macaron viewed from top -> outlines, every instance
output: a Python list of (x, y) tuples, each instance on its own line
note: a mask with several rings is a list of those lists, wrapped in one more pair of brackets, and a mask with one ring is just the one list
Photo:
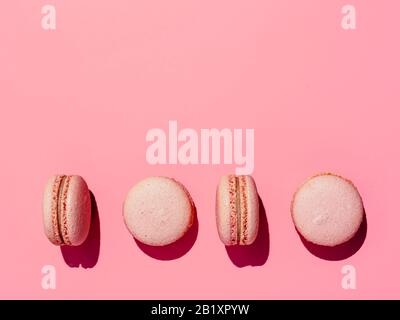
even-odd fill
[(226, 246), (239, 245), (249, 245), (253, 243), (257, 237), (259, 226), (259, 199), (254, 179), (248, 175), (244, 176), (226, 175), (221, 177), (217, 190), (216, 201), (216, 219), (217, 227), (220, 239)]
[(194, 204), (190, 195), (186, 188), (179, 182), (171, 178), (165, 177), (149, 177), (141, 181), (131, 188), (126, 197), (123, 207), (123, 215), (126, 226), (135, 239), (147, 245), (156, 246), (165, 246), (173, 243), (183, 237), (192, 225), (194, 220), (195, 210)]
[(89, 189), (85, 181), (81, 176), (75, 175), (55, 175), (50, 177), (45, 187), (43, 199), (43, 220), (45, 236), (55, 245), (62, 245), (77, 246), (83, 243), (86, 239), (89, 233), (91, 218), (91, 202)]
[(292, 218), (296, 228), (301, 235), (308, 241), (321, 246), (333, 247), (344, 243), (353, 238), (359, 229), (364, 218), (364, 209), (362, 200), (358, 191), (352, 182), (340, 176), (330, 173), (315, 175), (304, 182), (294, 195), (292, 202), (291, 209)]

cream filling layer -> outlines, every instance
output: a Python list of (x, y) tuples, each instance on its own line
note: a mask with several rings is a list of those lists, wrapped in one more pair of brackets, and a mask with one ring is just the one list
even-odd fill
[(62, 216), (63, 198), (63, 194), (65, 186), (66, 176), (62, 176), (61, 178), (60, 185), (58, 190), (57, 205), (57, 209), (58, 229), (58, 233), (59, 233), (62, 244), (66, 243), (65, 242), (63, 235), (62, 228), (62, 219), (61, 214)]
[(240, 244), (241, 240), (241, 202), (239, 177), (236, 176), (235, 179), (235, 184), (236, 194), (235, 198), (237, 217), (237, 239), (236, 244)]
[(62, 200), (63, 196), (62, 196), (64, 188), (66, 176), (61, 176), (60, 180), (60, 184), (58, 188), (57, 199), (57, 230), (60, 237), (61, 243), (62, 244), (64, 244), (65, 243), (64, 238), (62, 234), (62, 230), (61, 226), (62, 222), (61, 218), (61, 214)]
[(59, 188), (58, 188), (56, 209), (57, 219), (57, 229), (59, 236), (61, 244), (65, 244), (70, 245), (71, 243), (69, 239), (67, 227), (66, 205), (67, 195), (68, 190), (71, 176), (64, 176), (66, 175), (60, 177)]

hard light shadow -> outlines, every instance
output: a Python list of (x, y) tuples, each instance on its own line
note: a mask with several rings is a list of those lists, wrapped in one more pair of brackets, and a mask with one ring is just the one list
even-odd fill
[(261, 266), (265, 264), (268, 258), (270, 249), (270, 242), (269, 229), (267, 217), (264, 205), (260, 197), (259, 196), (260, 212), (259, 229), (257, 237), (253, 243), (253, 244), (245, 246), (236, 245), (234, 246), (225, 246), (228, 255), (230, 259), (234, 265), (240, 268), (248, 266)]
[(296, 230), (298, 233), (304, 246), (314, 255), (322, 259), (332, 261), (337, 261), (346, 259), (350, 257), (356, 253), (360, 249), (364, 242), (367, 234), (367, 218), (364, 212), (363, 220), (357, 232), (353, 238), (346, 242), (340, 245), (333, 247), (323, 246), (312, 243), (308, 241)]
[(85, 242), (78, 246), (61, 246), (61, 252), (63, 257), (66, 264), (72, 268), (77, 268), (81, 266), (84, 268), (93, 268), (97, 263), (99, 255), (100, 247), (100, 222), (97, 204), (94, 196), (92, 192), (90, 192), (91, 204), (91, 223), (89, 233)]
[(151, 257), (155, 259), (162, 260), (172, 260), (180, 258), (184, 255), (191, 249), (195, 242), (197, 238), (199, 225), (198, 222), (196, 210), (195, 211), (193, 224), (183, 237), (179, 239), (175, 242), (171, 244), (164, 246), (153, 246), (145, 244), (135, 239), (135, 241), (140, 249), (146, 254)]

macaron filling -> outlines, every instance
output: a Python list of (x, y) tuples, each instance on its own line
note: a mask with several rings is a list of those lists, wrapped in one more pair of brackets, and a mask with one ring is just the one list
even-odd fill
[(231, 242), (233, 245), (238, 244), (247, 244), (247, 193), (247, 185), (245, 176), (238, 176), (230, 175), (229, 178), (230, 211), (230, 224)]
[(54, 239), (54, 243), (58, 245), (63, 243), (63, 241), (61, 237), (60, 232), (58, 225), (59, 224), (58, 219), (58, 203), (60, 187), (62, 180), (63, 176), (57, 176), (54, 181), (54, 182), (52, 186), (52, 194), (51, 213), (51, 217), (52, 227)]
[(247, 187), (246, 176), (242, 176), (238, 177), (239, 188), (240, 190), (239, 194), (240, 198), (239, 205), (240, 203), (239, 211), (240, 213), (239, 228), (241, 232), (241, 237), (238, 238), (240, 242), (240, 244), (247, 244), (248, 236), (247, 224), (248, 210)]
[(236, 199), (237, 217), (237, 222), (236, 220), (237, 226), (237, 242), (240, 242), (241, 234), (241, 197), (240, 192), (239, 177), (235, 177), (236, 193)]
[(230, 175), (228, 178), (229, 197), (230, 219), (229, 218), (230, 226), (230, 240), (231, 244), (236, 244), (238, 235), (237, 229), (238, 225), (237, 202), (237, 196), (238, 192), (237, 183), (236, 179), (234, 175)]
[(57, 177), (53, 187), (53, 200), (52, 215), (53, 230), (56, 241), (61, 245), (65, 244), (70, 245), (71, 243), (69, 239), (67, 227), (66, 202), (68, 190), (71, 178), (71, 176), (62, 175)]

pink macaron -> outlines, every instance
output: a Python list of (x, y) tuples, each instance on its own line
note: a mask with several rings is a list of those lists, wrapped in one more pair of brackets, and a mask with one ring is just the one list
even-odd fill
[(335, 174), (327, 173), (314, 176), (305, 181), (295, 194), (293, 198), (291, 208), (292, 218), (299, 233), (308, 241), (318, 245), (333, 247), (344, 243), (351, 239), (357, 232), (364, 218), (364, 210), (362, 200), (358, 191), (352, 182)]
[(217, 227), (220, 239), (226, 246), (237, 245), (249, 245), (253, 243), (257, 236), (259, 227), (259, 200), (255, 183), (251, 176), (244, 176), (226, 175), (221, 178), (217, 189), (216, 202), (216, 219)]
[(164, 246), (173, 243), (182, 237), (189, 229), (193, 225), (195, 209), (191, 196), (185, 187), (180, 183), (172, 178), (164, 177), (149, 177), (139, 182), (131, 188), (126, 197), (123, 208), (123, 215), (126, 226), (135, 239), (145, 244), (153, 246)]
[(43, 213), (44, 233), (53, 245), (64, 245), (77, 246), (83, 243), (86, 239), (90, 229), (91, 213), (91, 202), (89, 189), (85, 181), (82, 177), (75, 175), (57, 175), (50, 177), (45, 187), (43, 201)]

